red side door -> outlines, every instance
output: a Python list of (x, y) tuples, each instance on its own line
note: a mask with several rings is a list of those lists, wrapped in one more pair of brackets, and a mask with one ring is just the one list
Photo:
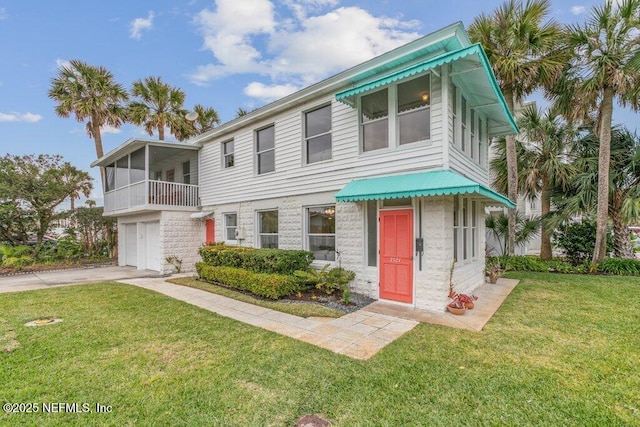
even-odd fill
[(213, 219), (206, 219), (205, 222), (205, 243), (209, 244), (210, 243), (214, 243), (215, 241), (215, 223)]
[(412, 303), (413, 299), (413, 212), (410, 208), (400, 210), (380, 210), (380, 298), (407, 303)]

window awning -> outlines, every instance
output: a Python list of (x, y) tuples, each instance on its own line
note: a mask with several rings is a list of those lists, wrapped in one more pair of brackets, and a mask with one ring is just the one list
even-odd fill
[[(453, 62), (454, 66), (453, 72), (457, 74), (459, 79), (463, 80), (476, 99), (475, 105), (471, 103), (470, 108), (481, 108), (486, 115), (491, 119), (490, 132), (492, 136), (518, 133), (518, 128), (513, 117), (510, 113), (485, 53), (480, 44), (476, 44), (443, 54), (379, 78), (361, 83), (356, 86), (340, 92), (335, 95), (336, 100), (353, 107), (355, 106), (356, 96), (407, 78)], [(469, 61), (476, 65), (469, 69)]]
[(481, 184), (448, 170), (433, 171), (399, 175), (395, 175), (353, 180), (335, 195), (337, 202), (348, 202), (374, 200), (415, 197), (464, 194), (476, 194), (482, 197), (501, 204), (511, 208), (515, 208), (514, 204), (506, 197)]

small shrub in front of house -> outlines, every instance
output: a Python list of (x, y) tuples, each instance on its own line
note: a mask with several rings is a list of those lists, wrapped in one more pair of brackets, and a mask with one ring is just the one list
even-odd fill
[[(554, 234), (554, 239), (555, 245), (563, 250), (568, 261), (575, 266), (582, 264), (592, 259), (595, 248), (596, 224), (593, 222), (584, 220), (583, 222), (573, 222), (557, 230)], [(607, 247), (612, 247), (613, 239), (611, 233), (607, 233)]]
[(214, 266), (221, 266), (243, 268), (258, 273), (292, 274), (298, 270), (307, 270), (313, 260), (313, 253), (308, 251), (298, 250), (268, 249), (257, 249), (245, 247), (228, 246), (221, 243), (201, 247), (199, 252), (204, 262), (209, 265)]
[(328, 295), (330, 295), (339, 290), (343, 292), (349, 292), (347, 285), (355, 278), (355, 273), (342, 267), (330, 268), (330, 264), (326, 264), (321, 270), (316, 270), (312, 268), (305, 271), (298, 270), (294, 274), (302, 286), (312, 286), (324, 292)]
[(278, 299), (292, 294), (299, 290), (299, 284), (295, 277), (288, 275), (261, 273), (256, 273), (242, 268), (219, 266), (213, 266), (201, 262), (196, 264), (196, 269), (199, 276), (203, 280), (220, 283), (229, 287), (247, 291), (259, 296), (272, 299)]
[(521, 271), (544, 272), (571, 273), (589, 273), (589, 262), (584, 262), (575, 266), (563, 259), (543, 260), (539, 258), (531, 256), (512, 256), (505, 255), (497, 257), (487, 257), (486, 263), (499, 263), (500, 269), (504, 271)]
[(640, 276), (640, 261), (634, 259), (612, 258), (606, 258), (598, 264), (597, 271), (606, 274), (617, 275)]

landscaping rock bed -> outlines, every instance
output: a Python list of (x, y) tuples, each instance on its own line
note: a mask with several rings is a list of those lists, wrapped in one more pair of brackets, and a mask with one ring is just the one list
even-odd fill
[(351, 293), (350, 298), (350, 304), (346, 305), (341, 301), (342, 297), (339, 291), (332, 295), (324, 295), (315, 291), (308, 291), (303, 293), (291, 296), (278, 300), (279, 302), (296, 304), (294, 303), (309, 303), (321, 305), (325, 307), (348, 313), (354, 312), (374, 302), (375, 300), (365, 295), (355, 293)]

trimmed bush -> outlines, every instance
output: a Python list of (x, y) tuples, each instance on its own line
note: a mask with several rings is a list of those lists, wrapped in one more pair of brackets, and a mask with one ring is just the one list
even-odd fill
[(612, 258), (605, 258), (597, 267), (597, 271), (602, 273), (615, 275), (619, 275), (640, 276), (640, 261), (634, 259)]
[(287, 276), (278, 274), (256, 273), (241, 268), (218, 266), (213, 266), (201, 262), (196, 264), (196, 269), (199, 276), (204, 280), (220, 283), (233, 288), (248, 291), (256, 295), (267, 298), (276, 299), (293, 294), (299, 289), (297, 280), (292, 276)]
[(243, 268), (258, 273), (292, 274), (297, 270), (305, 270), (310, 266), (313, 259), (313, 253), (308, 251), (296, 250), (268, 249), (257, 249), (245, 247), (227, 246), (221, 243), (201, 247), (199, 251), (200, 255), (205, 263), (211, 266), (219, 266)]
[(562, 259), (542, 260), (540, 258), (529, 256), (510, 256), (505, 255), (498, 257), (487, 257), (487, 264), (494, 262), (498, 262), (502, 271), (521, 271), (544, 272), (573, 273), (589, 273), (589, 263), (583, 263), (575, 266)]
[[(584, 220), (581, 222), (573, 222), (555, 231), (554, 236), (555, 245), (563, 250), (568, 260), (575, 266), (582, 264), (591, 260), (595, 249), (596, 227), (595, 222)], [(607, 236), (607, 247), (612, 247), (613, 243), (613, 236), (608, 231)]]

